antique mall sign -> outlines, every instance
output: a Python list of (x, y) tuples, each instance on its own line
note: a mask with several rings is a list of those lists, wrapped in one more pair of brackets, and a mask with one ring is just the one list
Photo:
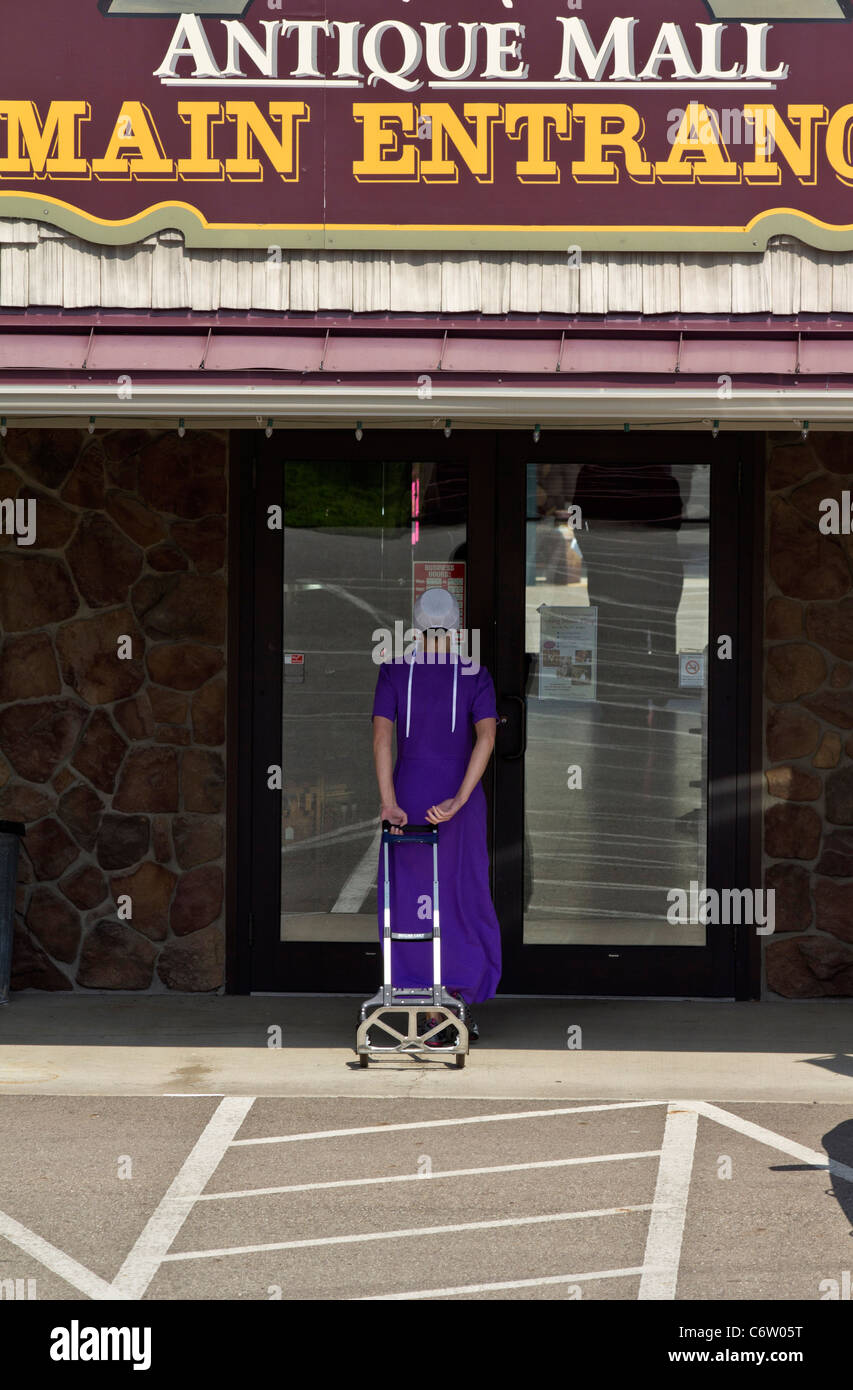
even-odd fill
[(228, 0), (4, 0), (0, 96), (0, 216), (46, 219), (94, 242), (128, 243), (163, 228), (178, 227), (191, 245), (284, 247), (518, 249), (752, 249), (785, 231), (823, 248), (853, 248), (853, 27), (847, 0), (628, 0), (617, 8), (608, 0)]

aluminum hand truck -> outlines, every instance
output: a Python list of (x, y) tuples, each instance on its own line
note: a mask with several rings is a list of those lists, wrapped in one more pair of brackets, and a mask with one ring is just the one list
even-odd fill
[[(362, 1068), (366, 1068), (371, 1058), (403, 1055), (456, 1056), (456, 1067), (464, 1067), (470, 1044), (465, 1003), (447, 992), (441, 981), (441, 952), (438, 873), (438, 827), (431, 824), (407, 826), (402, 834), (393, 833), (390, 821), (382, 821), (382, 836), (384, 871), (383, 952), (383, 985), (376, 995), (361, 1005), (356, 1048)], [(412, 844), (431, 844), (433, 848), (433, 889), (431, 929), (423, 932), (401, 933), (392, 931), (390, 899), (390, 852), (399, 853)], [(433, 941), (433, 985), (414, 988), (395, 988), (391, 981), (393, 941)], [(440, 1021), (420, 1036), (417, 1030), (417, 1015), (425, 1012), (438, 1016)], [(449, 1026), (456, 1032), (456, 1043), (429, 1045), (427, 1041)], [(407, 1030), (404, 1034), (389, 1021), (388, 1016), (406, 1014)], [(379, 1044), (369, 1041), (370, 1029), (380, 1030), (394, 1040)]]

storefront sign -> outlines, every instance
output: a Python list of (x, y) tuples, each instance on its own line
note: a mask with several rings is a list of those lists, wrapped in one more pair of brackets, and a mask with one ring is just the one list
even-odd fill
[(51, 221), (95, 242), (126, 243), (169, 227), (182, 229), (189, 244), (265, 247), (271, 273), (288, 247), (551, 248), (576, 265), (586, 249), (762, 248), (770, 234), (791, 233), (819, 247), (853, 248), (853, 105), (849, 80), (853, 27), (848, 0), (635, 0), (628, 7), (536, 0), (411, 0), (403, 5), (385, 0), (65, 0), (4, 0), (0, 98), (0, 215)]
[(465, 588), (466, 566), (465, 562), (445, 562), (413, 561), (413, 608), (418, 599), (428, 588), (443, 588), (448, 590), (456, 600), (460, 611), (459, 629), (465, 629), (466, 603)]
[(539, 699), (596, 701), (598, 617), (598, 608), (551, 607), (544, 605), (540, 609), (540, 644)]

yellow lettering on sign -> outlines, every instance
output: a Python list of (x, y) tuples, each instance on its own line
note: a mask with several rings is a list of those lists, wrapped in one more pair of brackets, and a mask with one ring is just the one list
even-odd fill
[(151, 113), (142, 102), (127, 101), (122, 104), (105, 156), (92, 160), (92, 170), (98, 179), (172, 179), (176, 177), (174, 161), (166, 157), (162, 143)]
[(236, 123), (236, 156), (225, 161), (227, 178), (238, 180), (259, 181), (263, 180), (263, 166), (253, 152), (255, 140), (267, 156), (274, 169), (284, 181), (299, 181), (299, 132), (301, 124), (310, 121), (310, 108), (306, 102), (270, 102), (268, 108), (270, 117), (281, 123), (281, 138), (277, 136), (255, 102), (247, 101), (228, 101), (225, 105), (226, 119)]
[(91, 119), (91, 108), (87, 101), (52, 101), (42, 125), (35, 103), (30, 100), (0, 101), (0, 119), (7, 124), (7, 155), (0, 159), (0, 177), (54, 177), (85, 179), (91, 177), (88, 161), (80, 156), (80, 123)]
[(702, 103), (694, 102), (688, 105), (676, 135), (671, 153), (667, 160), (655, 162), (657, 177), (664, 182), (740, 182), (741, 168), (728, 158), (728, 153), (722, 140), (716, 118)]
[(525, 128), (527, 135), (527, 157), (516, 162), (516, 175), (521, 183), (559, 183), (562, 178), (557, 164), (551, 157), (550, 144), (552, 133), (562, 140), (570, 138), (571, 128), (570, 107), (565, 103), (510, 104), (505, 106), (505, 124), (508, 137), (519, 141)]
[[(421, 161), (421, 178), (426, 182), (459, 182), (459, 163), (450, 157), (450, 145), (454, 146), (458, 156), (479, 183), (492, 183), (494, 175), (494, 137), (495, 125), (502, 120), (503, 110), (501, 105), (492, 103), (464, 103), (462, 120), (447, 103), (423, 103), (420, 108), (421, 122), (427, 122), (431, 135), (431, 157)], [(475, 134), (471, 134), (462, 121), (474, 124)]]
[(631, 179), (638, 182), (654, 182), (654, 166), (646, 160), (640, 143), (644, 134), (644, 122), (638, 111), (631, 106), (619, 103), (607, 104), (575, 103), (572, 108), (574, 119), (583, 123), (585, 132), (584, 159), (572, 163), (572, 177), (576, 182), (615, 183), (619, 178), (619, 169), (612, 157), (619, 150), (624, 158), (626, 171)]
[(848, 185), (853, 184), (853, 165), (850, 160), (851, 129), (850, 124), (853, 119), (853, 105), (848, 104), (836, 110), (829, 123), (826, 135), (826, 152), (828, 161), (840, 181)]
[(179, 159), (177, 163), (179, 177), (193, 179), (220, 180), (224, 178), (223, 162), (212, 155), (212, 126), (225, 124), (222, 105), (216, 101), (180, 101), (177, 108), (180, 119), (189, 125), (190, 139), (190, 152), (189, 157)]
[(353, 173), (356, 181), (417, 181), (419, 177), (419, 151), (411, 145), (400, 146), (400, 138), (418, 135), (418, 119), (413, 103), (353, 103), (353, 118), (363, 126), (362, 158), (353, 163)]
[(784, 123), (774, 106), (744, 105), (744, 114), (754, 125), (754, 159), (743, 163), (744, 178), (750, 183), (758, 181), (776, 183), (781, 182), (781, 166), (772, 156), (776, 148), (798, 179), (805, 184), (815, 184), (817, 180), (817, 162), (816, 155), (818, 127), (827, 121), (827, 108), (817, 105), (790, 105), (787, 109), (788, 119), (800, 123), (799, 141)]

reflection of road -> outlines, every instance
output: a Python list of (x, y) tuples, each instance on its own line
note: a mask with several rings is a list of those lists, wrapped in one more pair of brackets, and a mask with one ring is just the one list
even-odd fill
[[(705, 945), (704, 927), (673, 927), (666, 923), (667, 891), (704, 880), (706, 825), (703, 786), (703, 691), (679, 691), (671, 661), (650, 650), (648, 658), (617, 631), (611, 632), (611, 683), (589, 704), (537, 698), (542, 607), (586, 609), (590, 601), (585, 582), (571, 585), (535, 582), (526, 589), (526, 649), (533, 663), (528, 692), (528, 742), (525, 805), (525, 942), (543, 944), (564, 942)], [(687, 573), (674, 622), (675, 651), (704, 651), (708, 642), (708, 581), (699, 556), (686, 559)], [(582, 785), (569, 788), (569, 767), (579, 767)], [(601, 633), (595, 671), (601, 676)], [(650, 696), (659, 696), (657, 707), (648, 705)], [(614, 653), (622, 665), (617, 672), (612, 660)]]
[[(568, 940), (571, 932), (587, 931), (586, 939), (648, 941), (662, 928), (671, 943), (673, 928), (661, 927), (667, 890), (703, 878), (704, 824), (700, 787), (700, 698), (677, 700), (681, 711), (656, 710), (650, 715), (642, 704), (617, 709), (535, 700), (529, 706), (526, 813), (528, 941)], [(377, 670), (372, 658), (375, 628), (411, 619), (411, 535), (362, 535), (287, 531), (285, 647), (305, 654), (304, 683), (285, 685), (283, 911), (289, 915), (316, 914), (321, 939), (326, 915), (372, 914), (376, 911), (377, 797), (371, 745), (370, 711)], [(676, 624), (679, 650), (701, 650), (707, 644), (707, 578), (688, 573)], [(586, 585), (535, 584), (527, 589), (527, 651), (539, 650), (539, 605), (587, 606)], [(568, 790), (566, 769), (575, 763), (583, 769), (583, 790)], [(445, 531), (435, 541), (444, 556), (453, 537)], [(679, 928), (678, 944), (687, 944), (689, 929)]]
[[(687, 575), (677, 618), (677, 643), (679, 651), (702, 651), (708, 640), (709, 582), (707, 577)], [(550, 584), (537, 584), (528, 588), (526, 595), (526, 651), (537, 654), (540, 648), (540, 624), (539, 607), (544, 604), (551, 607), (586, 608), (589, 604), (586, 581), (570, 586), (561, 586)]]
[(288, 914), (313, 913), (356, 913), (374, 911), (376, 903), (376, 867), (378, 860), (378, 821), (374, 818), (349, 829), (283, 846), (282, 856), (283, 910)]
[[(586, 706), (531, 698), (528, 704), (528, 748), (526, 768), (526, 939), (528, 943), (568, 942), (704, 944), (704, 928), (671, 927), (665, 922), (668, 890), (703, 878), (705, 824), (701, 786), (701, 740), (698, 711), (685, 701), (682, 711)], [(570, 767), (580, 768), (581, 786), (568, 787)]]
[[(285, 528), (285, 650), (304, 654), (303, 681), (284, 684), (283, 765), (284, 769), (283, 910), (286, 914), (341, 914), (375, 911), (375, 865), (369, 873), (379, 807), (373, 760), (370, 716), (377, 675), (374, 633), (402, 621), (405, 631), (412, 622), (412, 560), (446, 560), (464, 541), (465, 527), (424, 526), (416, 550), (409, 529), (355, 531)], [(355, 905), (363, 886), (362, 903)]]
[(370, 891), (375, 886), (378, 858), (382, 834), (381, 827), (377, 827), (369, 846), (355, 868), (345, 882), (331, 910), (335, 913), (358, 913), (362, 910), (365, 899)]

